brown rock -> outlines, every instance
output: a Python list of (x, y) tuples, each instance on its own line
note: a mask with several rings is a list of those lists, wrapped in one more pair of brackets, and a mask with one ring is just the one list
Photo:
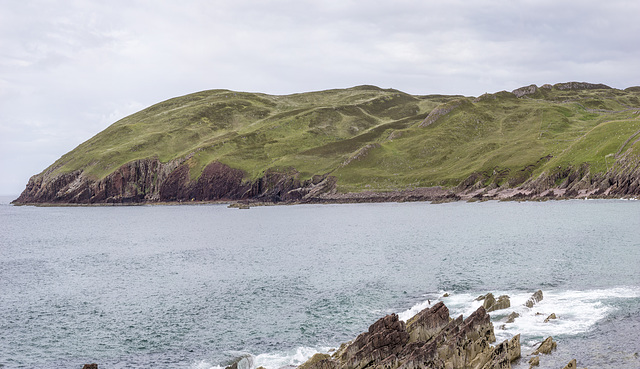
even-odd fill
[(490, 369), (499, 368), (509, 368), (511, 367), (510, 363), (521, 356), (520, 335), (516, 335), (512, 339), (503, 341), (502, 343), (494, 347), (488, 346), (473, 359), (465, 368), (469, 367), (474, 368)]
[(83, 368), (81, 369), (98, 369), (98, 364), (94, 363), (90, 364), (84, 364)]
[(440, 302), (432, 307), (423, 310), (405, 324), (394, 314), (386, 316), (370, 326), (368, 331), (360, 335), (352, 342), (341, 346), (332, 357), (319, 356), (304, 364), (303, 369), (395, 369), (488, 369), (509, 367), (511, 362), (520, 356), (520, 348), (519, 335), (494, 347), (489, 344), (496, 340), (489, 314), (482, 306), (464, 320), (462, 316), (453, 319), (449, 319), (449, 312), (444, 303)]
[(539, 366), (540, 362), (540, 357), (538, 356), (533, 356), (528, 362), (530, 365), (530, 369), (534, 367), (535, 366)]
[(492, 311), (504, 309), (510, 307), (510, 301), (509, 296), (505, 295), (499, 296), (497, 300), (493, 297), (495, 296), (491, 293), (486, 294), (486, 295), (478, 297), (475, 301), (483, 301), (483, 306), (487, 312), (492, 312)]
[(541, 290), (538, 290), (529, 298), (525, 304), (526, 307), (532, 308), (535, 304), (543, 299), (543, 294)]
[(423, 310), (407, 321), (406, 327), (410, 337), (409, 342), (423, 341), (428, 341), (438, 333), (444, 327), (449, 323), (449, 313), (448, 309), (443, 302), (439, 302), (429, 309), (425, 309)]
[(498, 310), (506, 309), (506, 308), (510, 307), (510, 301), (509, 296), (505, 295), (500, 295), (497, 300), (487, 311), (490, 312)]
[(552, 350), (556, 349), (557, 345), (557, 343), (553, 340), (551, 336), (548, 337), (548, 338), (543, 341), (533, 353), (533, 355), (544, 354), (550, 354)]
[(344, 350), (337, 353), (339, 359), (344, 365), (344, 367), (352, 369), (361, 369), (370, 365), (376, 365), (388, 358), (394, 356), (400, 352), (409, 339), (409, 335), (405, 328), (405, 323), (399, 320), (397, 314), (391, 314), (382, 318), (370, 326), (368, 332), (362, 333), (349, 345)]
[(577, 368), (577, 364), (576, 359), (574, 359), (570, 361), (563, 369), (575, 369)]
[(556, 314), (554, 313), (550, 314), (544, 321), (544, 323), (548, 323), (550, 320), (557, 319)]
[(299, 366), (298, 365), (298, 369), (338, 369), (338, 362), (332, 359), (330, 355), (321, 353), (316, 353), (308, 360), (304, 363)]
[(506, 323), (513, 323), (515, 320), (517, 318), (521, 315), (515, 312), (512, 312), (507, 316)]
[(487, 294), (483, 296), (479, 296), (476, 300), (477, 301), (483, 301), (483, 306), (485, 309), (486, 310), (494, 304), (495, 304), (496, 301), (494, 295), (491, 293), (487, 293)]

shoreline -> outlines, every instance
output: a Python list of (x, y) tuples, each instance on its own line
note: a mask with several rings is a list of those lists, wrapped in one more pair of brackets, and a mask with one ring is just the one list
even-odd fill
[(478, 202), (495, 201), (506, 202), (511, 201), (524, 202), (535, 202), (573, 200), (640, 200), (640, 196), (634, 195), (624, 196), (612, 195), (583, 190), (567, 196), (566, 189), (554, 188), (541, 191), (524, 190), (520, 188), (492, 189), (481, 189), (470, 191), (456, 191), (452, 189), (444, 189), (440, 187), (428, 187), (408, 190), (377, 192), (371, 191), (340, 193), (335, 192), (321, 194), (315, 197), (298, 200), (270, 201), (257, 198), (241, 199), (233, 199), (178, 201), (141, 201), (81, 203), (65, 202), (34, 202), (16, 203), (17, 198), (8, 203), (13, 206), (58, 207), (91, 207), (114, 206), (150, 206), (211, 205), (227, 205), (231, 208), (246, 208), (254, 206), (300, 205), (305, 204), (334, 204), (426, 202), (433, 204), (439, 204), (455, 202)]

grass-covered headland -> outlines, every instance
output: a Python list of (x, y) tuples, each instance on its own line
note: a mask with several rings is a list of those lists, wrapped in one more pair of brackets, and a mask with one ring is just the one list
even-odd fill
[(366, 86), (280, 96), (222, 90), (204, 91), (164, 101), (120, 120), (62, 157), (41, 173), (31, 178), (17, 203), (81, 203), (238, 200), (283, 201), (363, 201), (462, 198), (613, 197), (637, 196), (640, 192), (640, 86), (619, 90), (604, 85), (571, 82), (538, 87), (534, 85), (477, 97), (433, 95), (410, 95), (397, 90)]

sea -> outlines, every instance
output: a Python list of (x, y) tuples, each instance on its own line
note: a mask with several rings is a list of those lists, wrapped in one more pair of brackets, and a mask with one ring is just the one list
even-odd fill
[[(406, 203), (264, 206), (239, 209), (220, 204), (69, 207), (12, 206), (6, 196), (0, 203), (0, 368), (82, 368), (83, 364), (97, 363), (100, 368), (157, 368), (222, 369), (236, 361), (239, 369), (296, 367), (317, 352), (329, 353), (344, 342), (350, 341), (381, 317), (395, 312), (404, 320), (442, 300), (453, 317), (470, 315), (481, 303), (475, 298), (488, 293), (510, 296), (511, 308), (490, 313), (498, 343), (520, 333), (523, 358), (513, 366), (526, 369), (532, 350), (549, 335), (557, 342), (557, 350), (542, 356), (539, 368), (562, 368), (575, 357), (579, 368), (640, 368), (640, 200), (576, 200), (540, 202)], [(523, 304), (536, 290), (542, 290), (544, 298), (531, 309)], [(513, 311), (521, 315), (512, 323), (505, 323), (506, 316)], [(543, 322), (553, 312), (558, 318)]]

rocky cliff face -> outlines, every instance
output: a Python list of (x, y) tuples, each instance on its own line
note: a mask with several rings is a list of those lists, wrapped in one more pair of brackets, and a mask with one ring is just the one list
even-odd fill
[[(300, 179), (300, 173), (293, 169), (283, 171), (267, 170), (261, 178), (247, 182), (242, 171), (214, 161), (206, 166), (198, 179), (191, 180), (188, 166), (183, 159), (162, 163), (157, 159), (138, 160), (125, 164), (101, 180), (94, 180), (84, 175), (82, 171), (53, 175), (51, 170), (32, 177), (21, 195), (14, 203), (19, 204), (40, 203), (61, 204), (65, 203), (86, 204), (175, 202), (198, 201), (237, 201), (339, 203), (348, 202), (424, 201), (488, 200), (499, 199), (528, 200), (566, 198), (619, 198), (640, 196), (640, 158), (628, 154), (612, 159), (612, 166), (604, 173), (592, 173), (588, 164), (577, 167), (558, 168), (534, 178), (531, 174), (540, 165), (548, 161), (550, 156), (542, 158), (535, 164), (523, 169), (517, 173), (476, 173), (461, 182), (456, 188), (448, 189), (437, 187), (385, 192), (336, 193), (337, 178), (327, 175), (317, 175), (307, 180)], [(497, 184), (506, 176), (511, 178), (504, 183)]]
[(537, 177), (532, 177), (531, 172), (541, 163), (550, 159), (550, 156), (540, 159), (539, 163), (523, 169), (516, 175), (512, 175), (510, 179), (500, 187), (496, 182), (501, 179), (501, 174), (490, 176), (485, 173), (476, 173), (468, 178), (459, 185), (456, 192), (461, 199), (479, 199), (483, 200), (498, 199), (529, 200), (563, 198), (627, 198), (640, 196), (640, 157), (628, 153), (612, 159), (612, 163), (609, 169), (603, 173), (593, 173), (589, 165), (585, 164), (578, 166), (558, 167)]
[(52, 175), (52, 169), (30, 179), (24, 192), (13, 202), (17, 204), (40, 203), (71, 203), (80, 204), (125, 203), (246, 200), (277, 202), (306, 201), (325, 192), (335, 190), (335, 178), (328, 176), (315, 176), (309, 180), (300, 180), (300, 174), (293, 169), (286, 171), (268, 171), (260, 178), (252, 182), (245, 181), (243, 172), (218, 162), (213, 162), (206, 166), (197, 180), (190, 180), (189, 167), (183, 159), (162, 163), (157, 159), (144, 159), (127, 163), (101, 180), (94, 180), (84, 175), (83, 171), (76, 171), (59, 175)]

